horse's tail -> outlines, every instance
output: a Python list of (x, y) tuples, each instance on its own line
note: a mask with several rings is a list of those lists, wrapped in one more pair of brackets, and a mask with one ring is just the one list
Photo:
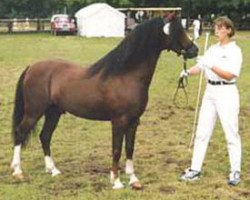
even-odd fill
[(17, 137), (17, 128), (21, 122), (23, 118), (24, 114), (24, 97), (23, 84), (26, 73), (29, 68), (29, 65), (22, 73), (18, 81), (16, 89), (15, 97), (14, 108), (12, 118), (12, 134), (14, 143), (16, 143)]

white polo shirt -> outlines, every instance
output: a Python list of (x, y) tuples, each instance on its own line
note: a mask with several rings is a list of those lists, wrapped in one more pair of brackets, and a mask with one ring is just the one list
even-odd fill
[[(214, 66), (218, 67), (225, 71), (229, 72), (237, 76), (238, 77), (240, 73), (242, 64), (242, 53), (240, 47), (233, 41), (225, 45), (221, 46), (220, 43), (213, 45), (207, 50), (204, 56), (206, 60), (211, 60)], [(205, 77), (210, 80), (215, 81), (227, 81), (228, 83), (228, 80), (223, 79), (213, 72), (211, 69), (205, 68)], [(230, 82), (235, 82), (237, 78), (233, 78)]]

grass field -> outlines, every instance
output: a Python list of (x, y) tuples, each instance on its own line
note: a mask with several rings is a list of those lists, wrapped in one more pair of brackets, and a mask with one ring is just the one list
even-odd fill
[[(89, 39), (70, 36), (54, 37), (47, 34), (30, 34), (0, 35), (0, 183), (0, 200), (22, 200), (26, 199), (33, 200), (48, 200), (52, 199), (61, 200), (116, 200), (120, 199), (153, 200), (198, 200), (202, 199), (207, 200), (246, 200), (250, 198), (250, 86), (249, 79), (250, 75), (250, 32), (239, 32), (236, 37), (239, 45), (242, 49), (244, 56), (243, 68), (238, 84), (241, 96), (240, 132), (242, 138), (243, 148), (242, 182), (236, 187), (227, 186), (227, 178), (229, 171), (229, 163), (224, 134), (218, 122), (210, 143), (204, 165), (201, 180), (193, 183), (180, 182), (178, 178), (182, 171), (189, 166), (192, 152), (187, 149), (191, 136), (198, 85), (198, 77), (191, 77), (187, 90), (189, 97), (189, 104), (186, 108), (183, 100), (183, 93), (179, 94), (179, 103), (185, 107), (177, 109), (173, 104), (172, 99), (176, 88), (179, 73), (182, 69), (182, 59), (170, 52), (163, 52), (158, 62), (157, 68), (150, 89), (150, 97), (147, 109), (142, 117), (137, 133), (134, 162), (136, 171), (144, 187), (143, 191), (134, 191), (128, 186), (124, 189), (116, 191), (112, 190), (109, 181), (109, 169), (111, 165), (111, 128), (108, 122), (89, 121), (66, 114), (62, 118), (52, 140), (52, 153), (58, 168), (62, 171), (62, 175), (54, 178), (45, 173), (43, 155), (38, 136), (42, 122), (40, 122), (27, 147), (22, 153), (22, 165), (27, 181), (23, 183), (16, 183), (12, 178), (9, 168), (12, 157), (11, 120), (15, 87), (19, 75), (26, 66), (42, 59), (53, 58), (62, 58), (77, 62), (83, 65), (93, 63), (119, 43), (120, 39)], [(124, 173), (125, 156), (121, 160), (122, 171), (121, 178), (127, 184), (128, 180)], [(204, 42), (204, 34), (198, 42), (202, 51)], [(195, 60), (188, 60), (188, 66), (194, 65)], [(216, 41), (211, 36), (210, 44)]]

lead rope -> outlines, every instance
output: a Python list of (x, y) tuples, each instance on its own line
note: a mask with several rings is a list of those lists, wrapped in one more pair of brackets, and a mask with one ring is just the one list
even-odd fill
[[(188, 95), (186, 89), (185, 89), (188, 84), (188, 77), (186, 76), (182, 76), (184, 77), (180, 77), (178, 81), (178, 85), (174, 94), (173, 100), (173, 104), (178, 108), (182, 108), (182, 106), (179, 106), (181, 105), (177, 102), (178, 92), (179, 94), (179, 89), (182, 89), (184, 93), (185, 97), (185, 107), (187, 107), (188, 103)], [(184, 55), (183, 58), (183, 68), (186, 73), (187, 71), (187, 60)]]

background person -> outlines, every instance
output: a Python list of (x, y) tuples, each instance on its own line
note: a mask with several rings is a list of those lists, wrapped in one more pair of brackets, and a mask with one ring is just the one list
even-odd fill
[(241, 139), (239, 134), (238, 119), (240, 103), (239, 102), (239, 93), (236, 84), (236, 78), (239, 76), (242, 63), (242, 55), (241, 50), (231, 38), (235, 32), (233, 23), (228, 17), (219, 17), (214, 22), (215, 35), (218, 39), (218, 43), (210, 47), (206, 52), (204, 56), (199, 59), (197, 64), (185, 72), (183, 71), (180, 75), (181, 77), (198, 74), (202, 70), (204, 71), (207, 82), (206, 90), (204, 94), (200, 111), (193, 152), (191, 167), (185, 171), (181, 177), (182, 180), (187, 181), (197, 180), (200, 176), (202, 166), (205, 156), (208, 144), (213, 131), (216, 120), (219, 118), (226, 137), (228, 151), (231, 168), (230, 171), (228, 183), (232, 185), (236, 185), (240, 182), (241, 160)]
[(199, 36), (201, 36), (203, 31), (203, 21), (201, 15), (198, 16), (198, 17), (200, 24), (199, 32)]
[(195, 40), (199, 38), (200, 34), (200, 24), (201, 26), (200, 21), (199, 19), (195, 19), (193, 22), (193, 29), (194, 33), (193, 31), (194, 38)]

